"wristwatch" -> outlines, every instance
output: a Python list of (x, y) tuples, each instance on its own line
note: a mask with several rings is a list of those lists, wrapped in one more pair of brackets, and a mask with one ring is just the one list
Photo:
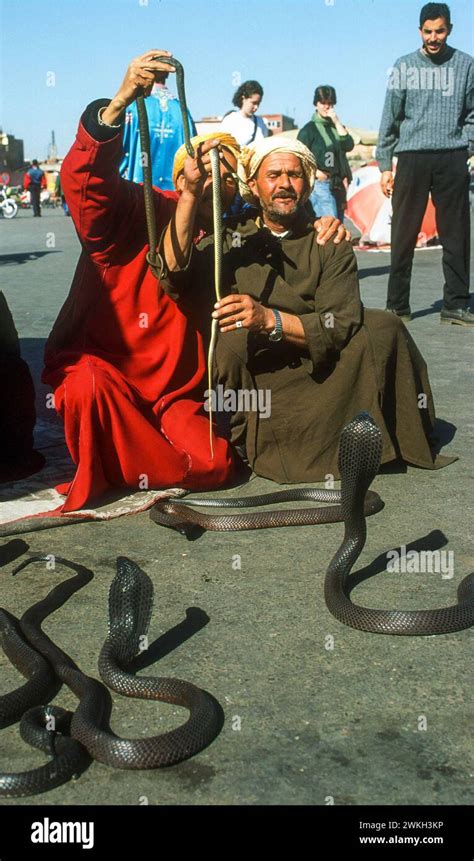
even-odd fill
[(275, 309), (272, 309), (275, 319), (275, 325), (274, 329), (270, 332), (268, 336), (270, 341), (274, 342), (278, 342), (282, 340), (283, 336), (283, 330), (281, 316), (279, 311)]

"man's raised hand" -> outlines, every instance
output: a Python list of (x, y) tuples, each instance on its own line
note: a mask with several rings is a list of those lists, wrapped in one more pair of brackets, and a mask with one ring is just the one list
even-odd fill
[(214, 139), (205, 142), (195, 147), (195, 158), (187, 156), (184, 162), (183, 169), (178, 175), (176, 183), (177, 188), (180, 193), (176, 211), (165, 234), (163, 248), (165, 259), (170, 272), (176, 271), (185, 267), (188, 260), (193, 237), (193, 229), (199, 203), (204, 189), (211, 185), (211, 168), (209, 151), (221, 142)]
[(155, 82), (155, 73), (160, 72), (175, 72), (174, 67), (161, 61), (153, 60), (157, 56), (172, 56), (169, 51), (158, 49), (153, 49), (134, 59), (129, 65), (121, 86), (107, 108), (102, 112), (102, 121), (110, 125), (118, 124), (122, 120), (125, 109), (139, 96), (149, 96)]
[(219, 145), (220, 141), (216, 139), (201, 143), (195, 149), (195, 158), (187, 157), (184, 164), (182, 173), (178, 176), (177, 183), (177, 188), (179, 192), (190, 195), (195, 198), (200, 198), (204, 188), (204, 184), (211, 174), (211, 165), (209, 151)]

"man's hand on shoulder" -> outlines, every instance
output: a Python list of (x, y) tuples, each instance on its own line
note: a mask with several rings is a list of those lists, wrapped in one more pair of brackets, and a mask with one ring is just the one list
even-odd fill
[(159, 49), (153, 49), (138, 57), (133, 59), (129, 65), (121, 86), (102, 115), (103, 122), (109, 125), (119, 124), (122, 120), (125, 109), (139, 96), (149, 96), (155, 82), (155, 72), (175, 72), (174, 67), (165, 63), (154, 60), (155, 56), (166, 56), (171, 57), (171, 52)]
[(318, 233), (317, 244), (324, 245), (330, 240), (333, 239), (334, 244), (338, 244), (344, 240), (349, 241), (351, 240), (351, 234), (338, 219), (332, 216), (322, 216), (314, 222), (314, 230)]

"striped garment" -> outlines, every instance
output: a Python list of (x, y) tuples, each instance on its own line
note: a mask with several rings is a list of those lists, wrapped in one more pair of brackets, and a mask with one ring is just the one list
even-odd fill
[(470, 55), (448, 46), (441, 62), (433, 62), (421, 49), (399, 58), (389, 72), (389, 79), (380, 128), (376, 157), (381, 171), (392, 170), (392, 157), (402, 152), (468, 149), (474, 153), (474, 60)]

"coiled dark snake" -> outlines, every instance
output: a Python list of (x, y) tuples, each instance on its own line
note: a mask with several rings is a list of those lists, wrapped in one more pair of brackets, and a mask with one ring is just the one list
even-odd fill
[[(334, 522), (344, 520), (345, 528), (344, 539), (328, 568), (325, 581), (325, 598), (329, 611), (343, 623), (363, 631), (404, 635), (426, 635), (452, 632), (470, 627), (474, 624), (474, 574), (467, 575), (458, 587), (458, 603), (450, 607), (431, 610), (393, 611), (367, 608), (353, 604), (347, 595), (350, 584), (349, 575), (365, 544), (366, 538), (366, 515), (375, 513), (384, 507), (380, 497), (368, 489), (380, 466), (382, 440), (380, 430), (367, 413), (360, 413), (342, 431), (339, 452), (339, 465), (341, 477), (341, 491), (307, 489), (278, 492), (258, 497), (224, 500), (201, 499), (182, 501), (161, 500), (150, 510), (150, 517), (156, 523), (169, 526), (184, 534), (189, 534), (197, 528), (221, 531), (229, 531)], [(300, 499), (341, 503), (325, 508), (321, 508), (223, 515), (206, 514), (193, 510), (198, 506), (212, 507), (216, 506), (235, 507), (269, 504)]]
[[(92, 578), (92, 573), (57, 556), (56, 562), (75, 569), (76, 575), (53, 589), (44, 600), (34, 605), (22, 617), (20, 630), (10, 614), (0, 610), (0, 639), (5, 652), (15, 665), (29, 680), (23, 687), (0, 698), (0, 726), (6, 726), (17, 721), (28, 705), (37, 706), (22, 716), (20, 728), (23, 739), (54, 757), (42, 768), (16, 774), (0, 773), (0, 796), (9, 797), (28, 795), (46, 791), (65, 782), (85, 768), (92, 758), (116, 768), (149, 769), (173, 765), (192, 756), (209, 744), (219, 731), (220, 717), (216, 703), (206, 692), (187, 682), (177, 679), (143, 677), (137, 678), (125, 668), (140, 650), (141, 638), (146, 635), (152, 611), (153, 589), (150, 579), (135, 563), (123, 557), (117, 558), (117, 572), (109, 591), (109, 631), (99, 656), (99, 671), (104, 683), (125, 696), (162, 701), (184, 707), (191, 713), (186, 723), (168, 732), (153, 737), (134, 740), (120, 738), (101, 728), (108, 697), (106, 690), (99, 681), (82, 673), (69, 656), (51, 641), (41, 629), (42, 621)], [(37, 705), (48, 700), (57, 676), (80, 700), (74, 715), (55, 707)], [(32, 557), (17, 568), (14, 574), (33, 561), (45, 560), (49, 557)], [(70, 731), (70, 736), (59, 734)]]

